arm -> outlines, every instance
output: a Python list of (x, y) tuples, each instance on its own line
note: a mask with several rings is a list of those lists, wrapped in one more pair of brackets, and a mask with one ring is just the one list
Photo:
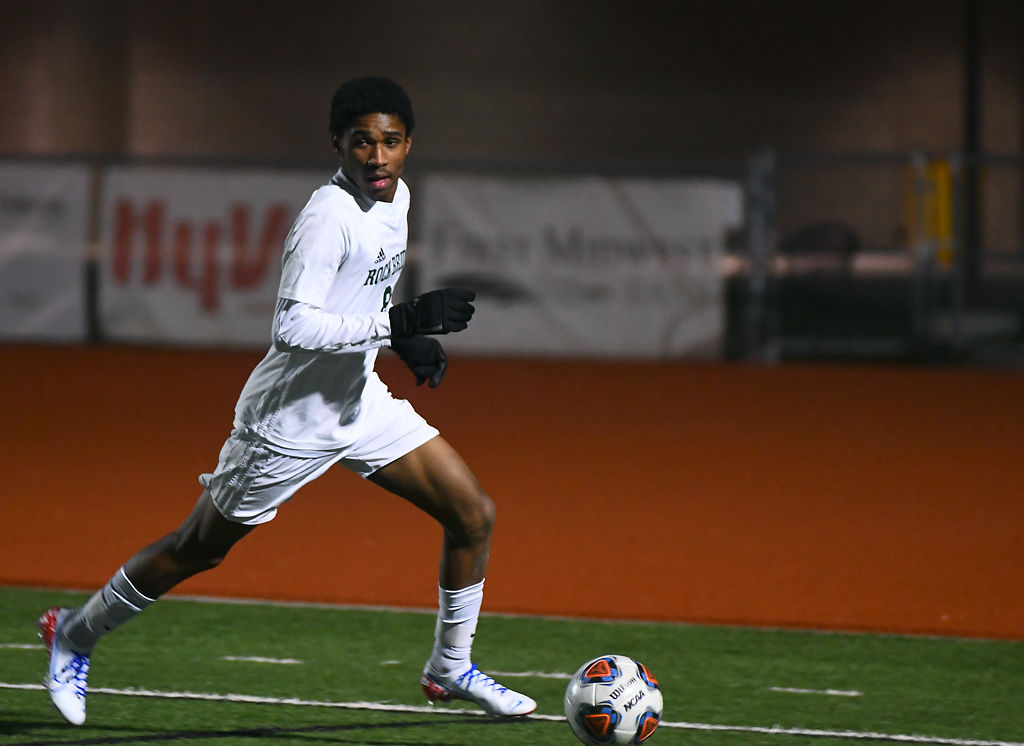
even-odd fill
[(351, 243), (344, 210), (327, 194), (318, 190), (297, 218), (286, 240), (282, 260), (282, 273), (272, 327), (272, 340), (275, 348), (281, 351), (302, 351), (332, 353), (359, 352), (386, 345), (390, 331), (390, 319), (387, 312), (336, 313), (328, 311), (328, 297), (348, 256)]
[(381, 337), (391, 332), (387, 313), (378, 314), (378, 318), (365, 316), (345, 317), (329, 313), (305, 303), (279, 298), (274, 319), (274, 346), (281, 351), (301, 350), (327, 352), (348, 352), (364, 350), (389, 344), (413, 373), (419, 386), (428, 380), (431, 388), (438, 387), (446, 372), (447, 358), (442, 347), (434, 338), (420, 335), (388, 339)]
[(355, 313), (342, 315), (326, 311), (328, 295), (348, 257), (351, 240), (345, 211), (329, 198), (334, 194), (317, 191), (297, 218), (287, 238), (282, 258), (282, 273), (273, 327), (273, 342), (276, 349), (322, 352), (357, 352), (388, 345), (392, 338), (403, 338), (426, 334), (444, 334), (465, 330), (474, 310), (472, 304), (475, 294), (469, 290), (453, 288), (432, 291), (378, 313)]
[(303, 350), (317, 352), (357, 352), (388, 345), (391, 331), (388, 312), (376, 314), (358, 314), (343, 316), (327, 312), (309, 303), (279, 297), (273, 323), (273, 340), (275, 348), (281, 351)]

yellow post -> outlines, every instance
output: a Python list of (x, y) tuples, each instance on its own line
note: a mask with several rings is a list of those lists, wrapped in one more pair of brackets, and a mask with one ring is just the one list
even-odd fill
[(914, 161), (911, 167), (906, 202), (906, 216), (909, 244), (916, 251), (934, 257), (943, 268), (951, 267), (955, 252), (954, 229), (954, 169), (949, 159), (930, 159), (922, 155)]

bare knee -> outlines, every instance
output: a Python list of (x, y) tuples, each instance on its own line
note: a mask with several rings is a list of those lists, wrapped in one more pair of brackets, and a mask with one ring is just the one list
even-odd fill
[(493, 500), (484, 492), (480, 489), (477, 504), (477, 514), (475, 517), (474, 530), (474, 534), (484, 540), (489, 540), (496, 518), (496, 506)]
[(171, 550), (171, 554), (182, 569), (186, 570), (193, 574), (211, 569), (221, 564), (231, 546), (219, 546), (203, 540), (194, 534), (187, 534), (180, 530), (175, 532)]
[(152, 598), (158, 597), (177, 584), (191, 576), (218, 566), (235, 543), (252, 530), (253, 526), (230, 522), (220, 516), (204, 492), (193, 511), (179, 527), (136, 553), (125, 565), (125, 572), (140, 592)]
[[(213, 541), (196, 532), (194, 526), (187, 522), (176, 530), (170, 533), (140, 554), (158, 575), (165, 574), (173, 583), (218, 566), (225, 558), (231, 545)], [(140, 568), (141, 573), (147, 572)]]
[(449, 521), (446, 529), (457, 544), (465, 546), (485, 544), (489, 542), (496, 516), (496, 506), (493, 500), (481, 489), (477, 488), (471, 495), (459, 501), (455, 506), (453, 520)]
[(193, 512), (179, 528), (170, 535), (170, 554), (186, 574), (193, 574), (211, 569), (221, 564), (233, 545), (253, 529), (253, 526), (233, 522), (224, 518), (216, 508), (206, 492), (200, 498)]
[(182, 529), (178, 529), (136, 553), (125, 565), (125, 572), (139, 591), (152, 598), (156, 598), (187, 578), (216, 566), (223, 560), (227, 550), (212, 551)]

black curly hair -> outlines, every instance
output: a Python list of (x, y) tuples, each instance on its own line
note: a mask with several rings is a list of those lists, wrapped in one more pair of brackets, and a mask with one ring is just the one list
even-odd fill
[(355, 78), (346, 82), (335, 92), (331, 102), (329, 132), (340, 137), (356, 118), (371, 113), (382, 113), (396, 115), (404, 121), (407, 136), (412, 133), (415, 123), (411, 102), (403, 87), (386, 77), (371, 77)]

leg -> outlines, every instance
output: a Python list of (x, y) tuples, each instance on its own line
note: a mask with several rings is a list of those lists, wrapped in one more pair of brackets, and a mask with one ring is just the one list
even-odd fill
[(125, 574), (142, 594), (155, 599), (189, 577), (217, 566), (233, 545), (252, 530), (254, 526), (234, 522), (224, 518), (213, 504), (208, 492), (203, 491), (193, 511), (178, 529), (139, 551), (124, 566)]
[(40, 633), (49, 652), (49, 672), (48, 686), (52, 702), (69, 723), (80, 725), (85, 721), (86, 678), (89, 666), (89, 655), (98, 638), (129, 620), (146, 608), (157, 597), (188, 577), (217, 565), (236, 542), (250, 531), (253, 526), (234, 523), (222, 517), (214, 506), (208, 493), (204, 491), (191, 514), (178, 529), (138, 552), (82, 607), (75, 609), (49, 609), (39, 620)]
[(98, 638), (132, 618), (158, 597), (189, 577), (218, 565), (236, 542), (255, 527), (230, 521), (222, 516), (214, 505), (208, 492), (203, 491), (192, 512), (176, 530), (142, 549), (129, 559), (113, 578), (82, 607), (70, 614), (60, 632), (76, 650), (88, 655)]
[(430, 515), (441, 524), (444, 534), (439, 573), (441, 588), (455, 590), (482, 582), (486, 573), (491, 532), (495, 517), (495, 505), (483, 490), (468, 467), (453, 447), (440, 437), (435, 438), (374, 473), (368, 479), (407, 500)]
[(481, 606), (492, 529), (495, 518), (495, 506), (456, 451), (442, 437), (436, 437), (368, 477), (375, 483), (404, 498), (436, 519), (444, 529), (439, 574), (439, 610), (435, 632), (434, 650), (424, 670), (421, 685), (429, 700), (467, 699), (474, 702), (494, 716), (525, 715), (537, 708), (534, 700), (500, 685), (470, 662), (470, 655)]

